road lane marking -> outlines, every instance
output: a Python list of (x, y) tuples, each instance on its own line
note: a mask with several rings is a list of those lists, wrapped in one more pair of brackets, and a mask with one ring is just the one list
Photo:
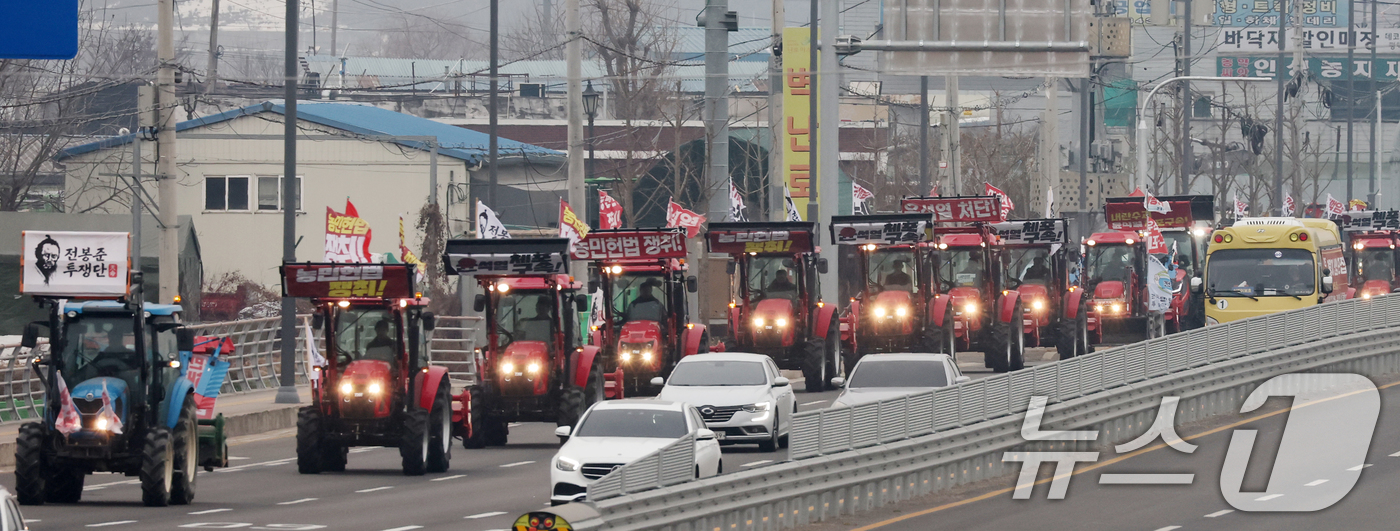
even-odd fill
[(1234, 510), (1223, 510), (1208, 514), (1203, 517), (1210, 518), (1214, 518), (1218, 517), (1234, 512)]
[(1182, 526), (1166, 526), (1168, 527), (1163, 527), (1156, 530), (1154, 531), (1171, 531), (1182, 528), (1180, 527)]
[(137, 520), (123, 520), (121, 521), (115, 521), (100, 523), (93, 524), (89, 524), (85, 527), (103, 527), (137, 523)]
[(1283, 494), (1270, 494), (1272, 495), (1267, 495), (1256, 499), (1255, 501), (1259, 501), (1259, 502), (1272, 500), (1283, 496)]
[(231, 460), (246, 460), (250, 459), (249, 457), (237, 456), (229, 456), (228, 459)]
[(383, 486), (379, 487), (371, 488), (354, 491), (357, 493), (367, 493), (391, 489), (395, 488), (392, 486)]
[(201, 515), (232, 511), (232, 508), (217, 508), (219, 509), (214, 509), (192, 512), (187, 514), (194, 515)]
[(829, 400), (820, 400), (816, 401), (810, 402), (800, 404), (800, 406), (807, 406), (819, 404), (827, 402)]
[(507, 468), (531, 464), (535, 463), (535, 461), (523, 461), (519, 462), (511, 463), (500, 465), (501, 468)]
[(518, 427), (522, 425), (522, 423), (517, 422), (515, 423), (510, 423), (506, 426), (509, 427)]
[(1371, 464), (1362, 464), (1364, 465), (1360, 465), (1346, 469), (1348, 471), (1359, 471), (1365, 468), (1370, 467), (1373, 465)]
[[(850, 531), (869, 531), (896, 523), (986, 500), (1015, 491), (1017, 487), (1007, 487), (978, 495), (974, 497), (908, 513), (853, 529)], [(1364, 391), (1351, 392), (1295, 407), (1291, 406), (1267, 413), (1257, 415), (1181, 438), (1186, 441), (1200, 439), (1214, 434), (1231, 430), (1237, 427), (1291, 412), (1297, 409), (1356, 395)], [(1057, 478), (1080, 475), (1090, 471), (1108, 466), (1168, 447), (1164, 442), (1141, 449), (1100, 462), (1076, 468), (1074, 472), (1035, 481), (1034, 485), (1041, 485), (1049, 483)], [(1377, 386), (1376, 390), (1383, 390), (1400, 385), (1400, 381)]]
[(742, 467), (751, 467), (769, 463), (773, 460), (761, 460), (759, 461), (752, 462), (739, 465)]
[(461, 478), (467, 476), (464, 474), (457, 474), (459, 475), (445, 476), (447, 477), (436, 478), (429, 481), (444, 481)]
[(1328, 479), (1320, 479), (1308, 483), (1303, 486), (1312, 487), (1320, 485), (1329, 481)]
[(465, 519), (479, 519), (502, 515), (507, 514), (506, 512), (498, 511), (483, 513), (467, 516), (466, 515)]
[(110, 482), (94, 485), (89, 485), (84, 487), (84, 491), (101, 490), (106, 487), (111, 486), (133, 484), (139, 484), (141, 480), (127, 480), (123, 481)]
[(1400, 452), (1397, 452), (1395, 453), (1388, 455), (1391, 457), (1400, 457)]
[(318, 500), (318, 498), (305, 498), (291, 501), (283, 502), (278, 503), (277, 505), (293, 505)]
[(364, 447), (360, 448), (349, 449), (349, 453), (361, 453), (375, 450), (377, 448), (371, 447)]
[(24, 519), (23, 522), (26, 523), (31, 523), (40, 522), (43, 520), (39, 519)]
[(405, 526), (399, 527), (383, 530), (384, 531), (408, 531), (416, 529), (420, 529), (424, 526), (413, 525)]

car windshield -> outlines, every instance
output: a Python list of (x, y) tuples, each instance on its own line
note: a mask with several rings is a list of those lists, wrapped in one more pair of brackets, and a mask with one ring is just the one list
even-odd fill
[(1087, 261), (1089, 272), (1088, 278), (1090, 282), (1105, 281), (1119, 281), (1126, 282), (1130, 280), (1129, 275), (1133, 268), (1136, 251), (1135, 247), (1118, 244), (1101, 244), (1090, 247)]
[(883, 290), (894, 290), (910, 292), (915, 291), (915, 280), (913, 276), (913, 250), (909, 248), (900, 248), (896, 249), (877, 249), (869, 254), (869, 284)]
[(713, 361), (689, 361), (678, 364), (667, 381), (668, 385), (685, 386), (731, 386), (764, 385), (766, 381), (765, 372), (761, 363), (757, 362), (712, 360)]
[(622, 322), (639, 321), (662, 321), (667, 312), (665, 293), (661, 276), (653, 274), (644, 274), (624, 273), (612, 277), (612, 304), (614, 315), (622, 316)]
[(548, 343), (552, 340), (555, 321), (553, 317), (555, 300), (553, 290), (515, 290), (499, 297), (496, 315), (498, 330), (502, 332), (498, 346), (503, 348), (512, 341), (540, 341)]
[(140, 372), (141, 360), (135, 349), (135, 339), (132, 317), (120, 315), (85, 314), (81, 317), (66, 322), (66, 342), (57, 367), (70, 388), (91, 378), (106, 376), (120, 378), (135, 387)]
[(1394, 250), (1387, 248), (1365, 248), (1358, 253), (1356, 266), (1359, 278), (1364, 281), (1377, 280), (1392, 281), (1394, 277)]
[(393, 362), (397, 360), (399, 332), (398, 319), (392, 311), (377, 307), (352, 307), (336, 310), (335, 335), (336, 352), (342, 362), (347, 362), (365, 359)]
[[(1050, 285), (1051, 277), (1050, 249), (1042, 247), (1021, 247), (1006, 249), (1006, 260), (1007, 266), (1003, 271), (1008, 276), (1004, 279), (1008, 281), (1014, 280), (1024, 284)], [(1009, 282), (1002, 285), (1011, 285)]]
[(756, 256), (750, 258), (747, 270), (747, 282), (750, 300), (755, 302), (771, 298), (780, 298), (797, 302), (799, 292), (794, 261), (791, 257), (760, 257)]
[(941, 281), (951, 287), (980, 287), (985, 276), (986, 270), (981, 249), (959, 248), (941, 251), (943, 259), (939, 265)]
[(1312, 252), (1301, 249), (1230, 249), (1213, 252), (1209, 257), (1205, 280), (1213, 295), (1279, 296), (1297, 296), (1314, 294), (1315, 288), (1315, 270)]
[(679, 411), (656, 409), (609, 409), (596, 409), (588, 414), (574, 433), (575, 436), (587, 437), (680, 438), (688, 432), (684, 415)]
[(947, 375), (941, 360), (882, 360), (868, 359), (859, 364), (853, 372), (847, 387), (852, 389), (869, 388), (934, 387), (940, 387), (948, 385)]

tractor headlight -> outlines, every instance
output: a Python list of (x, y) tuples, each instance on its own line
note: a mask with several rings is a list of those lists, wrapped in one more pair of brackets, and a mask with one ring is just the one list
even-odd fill
[(1362, 300), (1367, 300), (1371, 299), (1371, 293), (1367, 292), (1363, 292), (1361, 296)]
[(785, 327), (787, 324), (787, 320), (784, 318), (779, 318), (775, 319), (775, 325), (778, 327)]
[(1032, 300), (1032, 309), (1036, 311), (1040, 311), (1044, 309), (1044, 301), (1040, 299)]
[(530, 374), (537, 374), (540, 370), (540, 365), (536, 362), (532, 362), (526, 367), (526, 371)]
[(382, 387), (380, 383), (376, 381), (369, 384), (367, 388), (367, 392), (372, 395), (378, 395), (383, 391)]
[(555, 467), (561, 471), (570, 472), (578, 470), (580, 466), (580, 462), (566, 457), (561, 456), (556, 459)]
[(756, 327), (760, 327), (764, 326), (765, 322), (765, 319), (761, 317), (757, 317), (753, 319), (753, 325)]
[(109, 426), (108, 420), (104, 417), (98, 417), (94, 425), (95, 429), (99, 431), (106, 431)]
[(631, 353), (624, 351), (620, 353), (620, 358), (622, 362), (629, 362), (631, 359)]
[(1114, 302), (1116, 303), (1112, 303), (1110, 308), (1113, 313), (1118, 313), (1122, 311), (1123, 305), (1120, 303)]
[(1099, 312), (1103, 312), (1105, 309), (1104, 305), (1100, 303), (1095, 305), (1095, 311)]
[(878, 318), (884, 318), (887, 312), (885, 308), (881, 306), (876, 306), (873, 310), (874, 316)]
[(646, 351), (641, 354), (641, 358), (643, 362), (648, 362), (652, 361), (653, 357), (653, 353), (650, 351)]
[(910, 309), (906, 306), (898, 306), (895, 311), (895, 315), (899, 317), (907, 317)]
[(969, 314), (976, 313), (978, 309), (977, 303), (973, 302), (967, 302), (964, 307), (964, 312)]
[(501, 371), (507, 375), (515, 373), (515, 367), (513, 363), (509, 362), (504, 362), (501, 366)]
[(348, 395), (353, 393), (353, 386), (351, 382), (346, 382), (341, 384), (340, 391), (344, 394)]

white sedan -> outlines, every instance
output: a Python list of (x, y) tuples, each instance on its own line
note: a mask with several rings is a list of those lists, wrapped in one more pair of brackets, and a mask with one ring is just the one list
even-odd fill
[(850, 406), (903, 396), (969, 381), (969, 377), (962, 374), (949, 356), (945, 354), (870, 354), (862, 357), (853, 369), (848, 379), (834, 378), (832, 383), (844, 387), (833, 406)]
[(741, 353), (709, 353), (686, 356), (674, 368), (669, 379), (654, 378), (652, 385), (664, 385), (658, 399), (680, 401), (696, 405), (708, 427), (725, 443), (757, 442), (763, 452), (773, 452), (786, 443), (792, 414), (796, 412), (795, 395), (787, 379), (782, 376), (772, 359), (765, 355)]
[(620, 466), (641, 458), (689, 434), (695, 437), (696, 477), (709, 477), (722, 472), (721, 453), (713, 431), (707, 429), (697, 409), (687, 403), (652, 399), (626, 399), (598, 402), (588, 409), (577, 423), (577, 427), (561, 426), (556, 429), (556, 436), (568, 438), (551, 462), (551, 503), (557, 505), (585, 499), (587, 486)]

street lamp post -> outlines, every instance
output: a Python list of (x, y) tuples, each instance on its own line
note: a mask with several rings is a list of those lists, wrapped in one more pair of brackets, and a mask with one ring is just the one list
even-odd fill
[[(1147, 107), (1152, 98), (1158, 90), (1172, 83), (1185, 80), (1196, 81), (1229, 81), (1252, 82), (1273, 81), (1273, 78), (1253, 77), (1226, 77), (1204, 76), (1179, 76), (1164, 80), (1149, 91), (1146, 97), (1139, 100), (1137, 142), (1137, 154), (1138, 162), (1136, 187), (1141, 188), (1146, 185), (1148, 173), (1148, 158), (1147, 153), (1148, 139), (1152, 131), (1147, 125), (1146, 114)], [(1189, 194), (1188, 190), (1182, 190), (1181, 194)], [(1191, 112), (1188, 108), (1183, 112)]]
[[(595, 179), (594, 170), (595, 149), (594, 140), (595, 136), (594, 125), (600, 98), (600, 94), (594, 90), (590, 80), (582, 95), (582, 101), (583, 111), (588, 120), (588, 156), (586, 168), (587, 179)], [(595, 205), (596, 200), (589, 199), (586, 212), (592, 212), (596, 209), (590, 205)], [(589, 217), (596, 220), (602, 214), (598, 213)]]

